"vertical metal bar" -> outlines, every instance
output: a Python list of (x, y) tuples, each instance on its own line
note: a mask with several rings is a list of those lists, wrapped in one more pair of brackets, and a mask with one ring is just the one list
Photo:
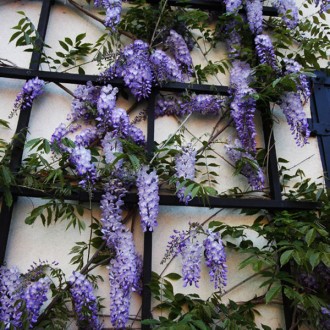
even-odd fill
[[(282, 200), (281, 188), (280, 179), (278, 168), (277, 158), (275, 145), (275, 141), (273, 131), (272, 121), (264, 115), (262, 119), (263, 119), (263, 125), (264, 139), (266, 147), (268, 146), (268, 168), (267, 166), (270, 191), (271, 198), (278, 201)], [(283, 310), (285, 319), (286, 329), (291, 329), (291, 325), (293, 324), (293, 316), (294, 312), (292, 306), (292, 301), (286, 297), (282, 289)], [(290, 274), (291, 270), (289, 264), (287, 264), (280, 269)]]
[[(151, 291), (149, 286), (151, 281), (152, 269), (152, 231), (147, 231), (144, 235), (144, 243), (143, 266), (143, 281), (142, 304), (142, 313), (141, 311), (142, 320), (151, 318)], [(152, 90), (148, 105), (147, 137), (147, 151), (149, 159), (151, 159), (154, 151), (154, 143), (155, 121), (155, 114), (154, 110), (155, 106), (155, 102), (157, 94), (157, 90)], [(147, 325), (142, 325), (142, 330), (149, 330), (151, 326)]]
[[(20, 113), (15, 134), (16, 138), (13, 142), (10, 164), (11, 171), (16, 172), (18, 171), (21, 164), (23, 153), (31, 111), (31, 106)], [(40, 50), (32, 52), (29, 69), (33, 70), (38, 70), (41, 60), (41, 52), (47, 29), (51, 7), (53, 3), (53, 0), (43, 0), (37, 30), (39, 34), (40, 38), (36, 43)], [(0, 215), (0, 265), (4, 263), (6, 249), (10, 227), (11, 218), (13, 210), (14, 202), (9, 208), (2, 200), (2, 205)]]

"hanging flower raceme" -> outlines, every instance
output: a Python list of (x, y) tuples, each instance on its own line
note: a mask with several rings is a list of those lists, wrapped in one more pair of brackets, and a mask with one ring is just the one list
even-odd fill
[(310, 132), (305, 112), (303, 108), (300, 96), (298, 93), (291, 92), (287, 92), (280, 98), (279, 105), (280, 107), (286, 117), (287, 122), (298, 146), (304, 146), (308, 141), (309, 135), (310, 137)]
[(104, 25), (114, 32), (114, 30), (115, 32), (118, 24), (119, 24), (121, 15), (122, 7), (122, 0), (94, 0), (94, 5), (97, 7), (103, 6), (106, 10), (106, 15), (104, 23)]
[(242, 4), (242, 0), (223, 0), (226, 6), (226, 12), (229, 13), (233, 13), (237, 11), (238, 11), (238, 9)]
[(34, 282), (31, 282), (25, 290), (24, 297), (26, 308), (28, 314), (28, 318), (30, 322), (30, 328), (32, 328), (32, 325), (36, 323), (40, 314), (40, 310), (44, 302), (47, 301), (47, 294), (50, 288), (51, 281), (48, 277), (44, 277)]
[(110, 296), (111, 300), (110, 305), (111, 322), (117, 328), (124, 328), (129, 318), (129, 310), (131, 294), (135, 291), (140, 292), (141, 289), (140, 282), (142, 266), (141, 265), (141, 259), (137, 254), (135, 250), (134, 242), (132, 233), (128, 231), (122, 223), (122, 210), (123, 200), (126, 190), (119, 180), (112, 180), (105, 188), (105, 193), (102, 197), (101, 203), (102, 217), (101, 219), (103, 238), (110, 249), (114, 250), (115, 256), (110, 262), (109, 269), (110, 291)]
[(211, 230), (207, 230), (207, 237), (203, 243), (205, 250), (204, 254), (205, 256), (205, 261), (206, 265), (209, 269), (209, 273), (211, 280), (214, 284), (215, 289), (222, 291), (227, 284), (227, 274), (226, 255), (224, 247), (222, 243), (222, 240), (219, 232), (212, 232)]
[(150, 57), (150, 62), (152, 65), (154, 76), (159, 85), (169, 81), (174, 81), (183, 82), (184, 80), (180, 69), (176, 61), (169, 57), (166, 53), (161, 50), (156, 50)]
[(262, 33), (263, 12), (263, 5), (261, 0), (246, 0), (246, 6), (247, 16), (249, 27), (252, 33), (257, 35), (261, 33)]
[(3, 322), (5, 329), (9, 329), (11, 326), (17, 329), (22, 328), (22, 313), (21, 304), (18, 303), (19, 300), (23, 298), (24, 293), (22, 287), (22, 279), (20, 274), (17, 268), (7, 268), (1, 265), (0, 270), (0, 322)]
[(228, 57), (232, 59), (239, 58), (241, 50), (242, 38), (239, 32), (237, 31), (240, 29), (238, 24), (235, 20), (231, 20), (225, 27), (226, 40), (226, 46), (228, 50)]
[(230, 159), (235, 165), (239, 167), (240, 173), (246, 177), (252, 189), (259, 191), (263, 189), (265, 180), (263, 171), (262, 171), (257, 162), (251, 154), (245, 151), (240, 141), (236, 139), (233, 146), (226, 146), (226, 152)]
[(73, 122), (80, 119), (84, 120), (88, 120), (92, 118), (92, 109), (96, 107), (99, 98), (100, 92), (100, 86), (93, 86), (92, 82), (88, 81), (85, 85), (78, 85), (74, 92), (74, 97), (71, 104), (71, 118)]
[[(188, 179), (193, 181), (195, 178), (195, 171), (196, 155), (197, 151), (193, 148), (191, 144), (186, 145), (188, 146), (182, 146), (182, 150), (176, 155), (175, 160), (175, 164), (176, 176), (184, 180)], [(180, 201), (185, 203), (187, 205), (190, 200), (192, 199), (191, 194), (185, 194), (185, 187), (180, 187), (180, 181), (176, 182), (177, 191), (177, 195)]]
[(274, 71), (279, 72), (279, 68), (277, 64), (275, 53), (271, 40), (268, 35), (260, 34), (262, 35), (258, 35), (255, 39), (256, 50), (259, 61), (262, 64), (266, 64), (272, 67)]
[(306, 101), (310, 98), (311, 94), (310, 83), (309, 85), (308, 79), (306, 75), (301, 73), (302, 69), (302, 66), (297, 62), (291, 59), (284, 58), (285, 69), (284, 74), (297, 74), (298, 76), (297, 90), (300, 92), (305, 100)]
[(87, 183), (94, 184), (97, 178), (97, 174), (95, 165), (92, 162), (92, 158), (91, 151), (82, 146), (76, 146), (72, 151), (70, 158), (71, 163), (74, 165), (76, 171), (79, 176), (83, 177), (83, 179), (78, 183), (83, 187), (87, 187)]
[(202, 249), (203, 245), (199, 241), (197, 238), (197, 232), (193, 228), (190, 232), (189, 236), (184, 242), (184, 246), (181, 246), (182, 265), (183, 285), (185, 288), (188, 284), (191, 285), (194, 283), (197, 288), (199, 287), (198, 283), (200, 279), (201, 267)]
[(189, 50), (185, 41), (182, 36), (175, 31), (174, 30), (170, 30), (170, 34), (168, 38), (166, 40), (166, 44), (174, 58), (177, 63), (182, 71), (187, 77), (187, 78), (192, 76), (193, 72), (193, 65), (191, 56)]
[(153, 76), (151, 66), (149, 60), (149, 48), (148, 44), (140, 40), (135, 40), (133, 43), (125, 47), (120, 60), (124, 62), (117, 71), (117, 75), (122, 77), (126, 85), (130, 90), (135, 97), (139, 100), (146, 98), (150, 95), (153, 80)]
[(256, 91), (248, 86), (251, 81), (251, 75), (252, 77), (251, 69), (248, 63), (236, 60), (232, 64), (232, 68), (230, 74), (230, 87), (231, 85), (230, 93), (233, 99), (230, 105), (231, 109), (231, 116), (233, 119), (235, 124), (238, 137), (242, 145), (242, 148), (248, 152), (254, 154), (256, 153), (256, 141), (255, 143), (256, 130), (254, 120), (254, 116), (256, 108), (256, 101), (252, 96)]
[(88, 281), (84, 275), (76, 271), (74, 271), (69, 279), (70, 288), (70, 292), (73, 300), (73, 304), (74, 310), (78, 318), (79, 323), (86, 328), (93, 330), (97, 330), (102, 328), (102, 327), (98, 318), (98, 313), (97, 300), (94, 294), (92, 284)]
[(87, 147), (92, 143), (98, 138), (98, 133), (96, 128), (94, 127), (88, 127), (83, 130), (78, 134), (75, 137), (75, 141), (74, 141), (76, 146), (80, 146)]
[(319, 12), (322, 13), (330, 6), (330, 0), (315, 0), (315, 6), (317, 7), (320, 5), (318, 4), (322, 4), (320, 6), (320, 8)]
[(110, 291), (110, 312), (112, 325), (119, 329), (124, 328), (128, 320), (131, 295), (134, 291), (141, 292), (140, 280), (142, 267), (141, 266), (141, 258), (136, 253), (132, 233), (126, 230), (117, 233), (118, 237), (117, 243), (115, 247), (116, 257), (110, 261), (109, 269)]
[(298, 24), (298, 9), (295, 0), (275, 0), (273, 4), (277, 9), (279, 14), (282, 18), (283, 22), (285, 23), (287, 27), (291, 29), (295, 28)]
[(137, 178), (136, 183), (138, 190), (139, 201), (138, 203), (140, 212), (142, 228), (144, 232), (149, 231), (153, 231), (154, 227), (158, 226), (157, 219), (159, 211), (159, 197), (158, 190), (159, 192), (158, 181), (158, 177), (155, 170), (148, 173), (149, 168), (145, 166), (139, 170)]
[(31, 107), (34, 100), (43, 93), (43, 89), (45, 84), (45, 82), (37, 77), (34, 78), (29, 80), (24, 84), (24, 85), (21, 91), (17, 96), (14, 104), (14, 108), (12, 113), (11, 116), (15, 113), (20, 110), (25, 110)]
[(191, 96), (187, 99), (174, 96), (159, 96), (156, 101), (155, 112), (156, 116), (159, 117), (166, 115), (174, 115), (182, 117), (191, 113), (199, 113), (203, 115), (215, 115), (219, 114), (222, 108), (223, 104), (223, 99), (215, 95), (207, 95), (199, 94)]

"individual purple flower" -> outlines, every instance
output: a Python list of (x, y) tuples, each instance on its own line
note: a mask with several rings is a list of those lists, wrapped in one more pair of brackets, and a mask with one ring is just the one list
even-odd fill
[(261, 33), (262, 33), (263, 10), (263, 6), (261, 0), (246, 0), (246, 4), (247, 18), (250, 29), (252, 33), (257, 35)]
[(295, 0), (275, 0), (273, 4), (277, 9), (279, 14), (282, 18), (283, 21), (289, 29), (294, 29), (298, 24), (298, 9)]
[(1, 265), (0, 270), (0, 321), (5, 325), (5, 329), (9, 329), (11, 326), (17, 329), (22, 328), (22, 305), (18, 301), (23, 298), (22, 282), (22, 278), (20, 273), (17, 268), (7, 268)]
[(166, 40), (166, 44), (170, 51), (173, 55), (175, 60), (179, 66), (183, 73), (187, 75), (187, 78), (191, 77), (193, 73), (193, 65), (191, 56), (189, 50), (185, 41), (182, 36), (177, 33), (176, 31), (172, 30), (170, 30), (170, 34), (168, 38)]
[(93, 330), (97, 330), (102, 328), (100, 322), (98, 318), (98, 313), (97, 300), (94, 294), (92, 284), (88, 281), (84, 275), (74, 270), (68, 281), (70, 285), (70, 292), (72, 297), (74, 310), (78, 318), (78, 323), (82, 323), (86, 328)]
[(212, 232), (211, 230), (207, 230), (207, 237), (203, 243), (205, 250), (204, 254), (205, 256), (205, 261), (206, 265), (209, 269), (209, 273), (211, 280), (214, 284), (215, 289), (222, 291), (227, 284), (227, 276), (226, 253), (222, 241), (221, 237), (219, 232)]
[(169, 81), (173, 81), (182, 82), (183, 80), (182, 73), (176, 61), (169, 57), (166, 53), (161, 50), (156, 50), (150, 57), (150, 61), (152, 65), (154, 76), (159, 85)]
[(13, 113), (20, 110), (25, 110), (31, 107), (34, 100), (35, 99), (43, 93), (43, 89), (45, 85), (45, 82), (37, 77), (34, 78), (29, 80), (24, 84), (24, 85), (21, 91), (17, 96), (14, 104), (14, 108)]
[(236, 139), (233, 146), (226, 145), (226, 152), (230, 159), (235, 165), (235, 166), (239, 166), (240, 172), (243, 175), (247, 178), (250, 185), (253, 189), (259, 191), (263, 189), (265, 181), (264, 174), (263, 172), (254, 158), (251, 154), (245, 151), (240, 141)]
[[(195, 169), (196, 155), (197, 151), (193, 148), (191, 144), (186, 145), (188, 146), (182, 146), (182, 150), (176, 155), (175, 160), (175, 166), (176, 176), (181, 179), (186, 180), (195, 180)], [(177, 181), (176, 185), (177, 191), (177, 195), (180, 201), (185, 203), (187, 205), (192, 198), (191, 194), (185, 194), (185, 190), (186, 190), (185, 186), (180, 187), (180, 181)]]
[(256, 130), (254, 120), (254, 116), (256, 108), (256, 101), (252, 96), (256, 91), (248, 86), (252, 79), (251, 76), (251, 69), (249, 64), (241, 61), (236, 60), (231, 64), (233, 65), (230, 74), (230, 83), (231, 87), (230, 92), (232, 96), (232, 101), (230, 105), (231, 111), (231, 116), (234, 121), (238, 137), (241, 142), (243, 149), (250, 153), (255, 154), (256, 152), (256, 140), (255, 142)]
[(310, 131), (308, 125), (307, 119), (302, 104), (300, 96), (298, 93), (291, 92), (287, 92), (282, 95), (279, 101), (279, 105), (281, 109), (286, 117), (287, 122), (294, 137), (298, 146), (304, 146), (308, 141), (310, 135)]
[(233, 13), (237, 11), (239, 7), (240, 5), (241, 7), (242, 1), (243, 0), (222, 0), (225, 2), (226, 8), (226, 12), (229, 13)]
[(285, 58), (284, 61), (285, 65), (285, 69), (284, 74), (297, 74), (299, 80), (297, 84), (297, 90), (301, 92), (306, 102), (310, 97), (311, 95), (310, 85), (308, 81), (308, 79), (306, 75), (301, 73), (302, 69), (302, 66), (297, 62), (291, 59), (289, 59)]
[(201, 269), (201, 265), (202, 249), (203, 245), (198, 241), (197, 236), (196, 230), (191, 230), (190, 233), (189, 238), (187, 238), (181, 252), (182, 258), (182, 269), (183, 281), (184, 281), (183, 285), (185, 288), (188, 284), (191, 285), (194, 283), (197, 288), (199, 287), (198, 283), (200, 278)]
[(277, 64), (275, 53), (271, 40), (268, 35), (260, 34), (255, 39), (256, 50), (259, 61), (262, 64), (266, 64), (272, 67), (274, 71), (278, 72), (279, 68)]
[(145, 166), (140, 169), (138, 173), (136, 183), (138, 190), (139, 201), (138, 203), (140, 212), (141, 220), (141, 225), (144, 232), (149, 231), (153, 231), (153, 228), (158, 225), (157, 220), (159, 209), (159, 197), (158, 193), (159, 189), (158, 184), (158, 177), (155, 170), (148, 173), (149, 168)]
[(43, 277), (38, 280), (29, 284), (25, 290), (24, 294), (24, 298), (28, 315), (28, 318), (30, 322), (30, 328), (33, 328), (33, 325), (37, 322), (40, 312), (40, 310), (44, 302), (47, 301), (47, 294), (50, 288), (51, 280), (47, 277)]

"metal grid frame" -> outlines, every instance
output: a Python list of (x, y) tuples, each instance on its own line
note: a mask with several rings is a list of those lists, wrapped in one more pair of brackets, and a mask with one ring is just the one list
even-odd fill
[[(210, 197), (208, 206), (212, 208), (236, 208), (248, 209), (255, 208), (273, 211), (280, 210), (309, 210), (317, 208), (317, 203), (283, 200), (282, 198), (275, 145), (271, 122), (263, 119), (264, 142), (273, 146), (269, 151), (268, 174), (271, 198), (268, 200), (257, 198), (242, 199), (232, 198)], [(97, 84), (101, 84), (96, 75), (84, 75), (43, 71), (39, 70), (41, 59), (41, 52), (33, 52), (31, 58), (29, 69), (0, 67), (0, 78), (6, 78), (27, 80), (37, 76), (48, 82), (78, 84), (83, 84), (90, 80)], [(155, 117), (154, 108), (156, 95), (160, 91), (182, 92), (187, 90), (202, 94), (219, 94), (224, 96), (228, 95), (228, 87), (179, 83), (169, 83), (161, 87), (154, 87), (148, 102), (147, 131), (147, 154), (152, 155), (154, 144), (154, 133)], [(5, 255), (13, 209), (18, 196), (39, 197), (52, 197), (51, 192), (42, 192), (27, 188), (12, 187), (12, 192), (14, 199), (13, 205), (9, 207), (2, 203), (0, 214), (0, 265), (4, 262)], [(143, 281), (142, 306), (142, 319), (150, 318), (151, 314), (151, 293), (148, 285), (151, 279), (152, 249), (152, 232), (145, 232), (144, 238)], [(15, 134), (20, 137), (14, 141), (10, 163), (10, 169), (15, 172), (20, 168), (26, 136), (27, 129), (30, 119), (31, 107), (20, 113)], [(219, 10), (219, 2), (212, 0), (192, 0), (188, 1), (168, 0), (168, 4), (172, 6), (186, 6), (203, 9)], [(49, 17), (54, 0), (43, 0), (37, 29), (41, 39), (45, 39)], [(174, 195), (160, 195), (160, 205), (167, 205), (178, 206), (182, 205)], [(290, 305), (290, 301), (284, 300), (284, 308), (285, 320), (287, 329), (292, 323), (292, 309)], [(88, 192), (67, 196), (66, 200), (76, 200), (84, 202), (89, 200)], [(125, 198), (125, 204), (137, 204), (138, 199), (136, 193), (128, 193)], [(263, 14), (269, 16), (277, 16), (276, 8), (269, 7), (263, 7)], [(205, 207), (202, 201), (196, 198), (190, 202), (189, 206)], [(121, 88), (125, 87), (123, 81), (119, 79), (113, 79), (110, 84)], [(93, 197), (94, 202), (100, 201), (102, 192), (96, 192)], [(158, 3), (160, 0), (147, 0), (148, 3)], [(147, 330), (149, 326), (143, 325), (142, 329)], [(0, 187), (0, 196), (2, 192)]]

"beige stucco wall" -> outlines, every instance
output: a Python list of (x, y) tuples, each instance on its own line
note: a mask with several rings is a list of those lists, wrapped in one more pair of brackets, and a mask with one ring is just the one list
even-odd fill
[[(24, 225), (24, 218), (33, 208), (44, 201), (37, 199), (22, 197), (17, 200), (14, 210), (7, 249), (6, 261), (8, 266), (17, 265), (23, 273), (32, 262), (38, 260), (59, 261), (59, 265), (69, 276), (74, 267), (68, 263), (71, 257), (68, 253), (75, 242), (89, 239), (89, 229), (81, 233), (76, 229), (65, 230), (66, 222), (60, 222), (47, 228), (43, 227), (40, 221), (31, 226)], [(166, 248), (167, 241), (174, 229), (188, 229), (188, 222), (203, 222), (218, 210), (206, 208), (178, 207), (160, 206), (159, 225), (153, 236), (154, 245), (153, 252), (153, 270), (161, 274), (165, 265), (159, 265)], [(34, 103), (30, 124), (29, 139), (42, 136), (48, 138), (60, 122), (64, 122), (70, 110), (71, 97), (54, 84), (48, 84), (44, 95)], [(304, 171), (306, 176), (316, 180), (323, 174), (316, 139), (311, 138), (309, 144), (302, 148), (297, 148), (284, 117), (279, 111), (275, 110), (277, 120), (274, 129), (278, 156), (289, 160), (292, 167), (298, 164)], [(57, 1), (52, 10), (46, 42), (58, 50), (58, 40), (67, 36), (72, 37), (80, 33), (87, 32), (88, 41), (94, 42), (102, 32), (100, 24), (73, 9), (65, 3)], [(13, 31), (11, 27), (19, 20), (18, 10), (22, 10), (37, 24), (40, 7), (40, 1), (0, 1), (0, 11), (2, 26), (0, 37), (0, 58), (8, 58), (19, 66), (28, 67), (30, 53), (25, 53), (8, 41)], [(16, 96), (24, 82), (0, 78), (0, 117), (6, 119), (10, 112)], [(229, 281), (227, 289), (231, 288), (252, 274), (251, 269), (238, 270), (238, 264), (244, 257), (228, 250)], [(219, 159), (221, 177), (218, 191), (223, 192), (232, 187), (239, 185), (243, 188), (247, 186), (244, 179), (232, 176), (233, 170), (223, 160)], [(275, 329), (284, 325), (282, 309), (278, 304), (260, 307), (261, 316), (260, 320)], [(260, 292), (258, 279), (253, 279), (223, 297), (228, 298), (239, 301), (247, 300)], [(197, 137), (213, 130), (214, 119), (191, 116), (186, 125)], [(212, 293), (212, 286), (209, 282), (207, 271), (204, 267), (200, 288), (191, 287), (183, 289), (181, 280), (174, 284), (176, 292), (195, 292), (205, 299)], [(156, 120), (156, 141), (162, 141), (175, 131), (179, 125), (175, 119), (167, 117)], [(213, 219), (233, 225), (242, 224), (251, 224), (255, 218), (241, 216), (237, 210), (223, 210)], [(108, 326), (109, 286), (107, 280), (107, 269), (100, 270), (106, 282), (100, 284), (99, 294), (105, 298), (104, 321)], [(0, 128), (0, 137), (9, 140), (15, 131), (17, 116), (10, 120), (11, 130)], [(135, 224), (134, 236), (138, 251), (143, 252), (143, 237), (139, 224)], [(139, 312), (141, 304), (140, 297), (134, 296), (131, 307), (132, 316)], [(164, 273), (180, 272), (180, 259), (175, 259)], [(209, 55), (209, 59), (217, 59), (224, 56), (224, 51), (221, 45)], [(205, 61), (198, 50), (194, 50), (193, 57), (195, 64)], [(234, 130), (228, 129), (221, 137), (222, 143), (234, 134)], [(89, 64), (87, 73), (98, 73), (94, 64)], [(100, 212), (97, 205), (93, 205), (93, 215), (100, 217)], [(220, 154), (224, 154), (223, 145), (219, 143), (216, 147)], [(91, 221), (88, 211), (85, 215), (87, 225)], [(262, 238), (252, 237), (258, 244), (262, 244)], [(223, 84), (227, 84), (229, 79), (220, 76)], [(262, 147), (262, 135), (257, 141)], [(72, 90), (75, 86), (65, 85)], [(192, 138), (186, 133), (187, 141)], [(133, 327), (139, 327), (138, 323), (134, 323)], [(308, 104), (305, 109), (308, 113)]]

